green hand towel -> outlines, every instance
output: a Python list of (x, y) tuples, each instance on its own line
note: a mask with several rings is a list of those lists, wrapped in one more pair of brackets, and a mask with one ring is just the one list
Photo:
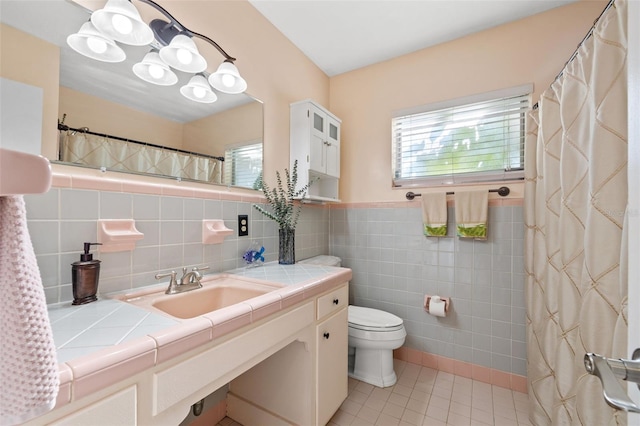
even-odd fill
[(458, 237), (464, 238), (487, 239), (488, 233), (487, 225), (488, 207), (488, 190), (478, 190), (476, 191), (456, 191), (455, 198), (456, 229)]
[(447, 235), (447, 206), (446, 195), (445, 191), (440, 193), (422, 194), (422, 201), (423, 232), (425, 236), (432, 237), (443, 237)]

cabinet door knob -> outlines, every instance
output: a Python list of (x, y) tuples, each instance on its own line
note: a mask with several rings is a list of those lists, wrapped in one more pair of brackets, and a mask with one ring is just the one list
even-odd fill
[(330, 335), (330, 333), (328, 332), (324, 332), (323, 336), (324, 336), (325, 339), (329, 339)]
[(340, 299), (337, 298), (333, 299), (333, 303), (334, 305), (338, 305), (339, 304), (339, 300)]

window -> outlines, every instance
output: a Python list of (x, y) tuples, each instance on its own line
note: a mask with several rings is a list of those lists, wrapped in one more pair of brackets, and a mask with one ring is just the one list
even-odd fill
[(225, 184), (254, 188), (262, 171), (262, 161), (263, 153), (261, 141), (256, 142), (254, 141), (248, 144), (228, 146), (225, 151), (224, 174), (224, 180)]
[(430, 183), (443, 184), (515, 179), (523, 178), (524, 161), (525, 115), (529, 108), (532, 85), (521, 87), (419, 108), (415, 110), (402, 112), (392, 119), (392, 131), (394, 186), (421, 185)]

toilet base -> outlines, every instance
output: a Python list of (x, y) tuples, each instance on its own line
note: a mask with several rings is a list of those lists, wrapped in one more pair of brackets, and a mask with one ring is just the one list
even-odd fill
[(397, 382), (397, 377), (393, 367), (393, 350), (385, 349), (377, 349), (355, 348), (355, 356), (353, 362), (353, 367), (349, 364), (349, 376), (356, 379), (381, 388), (392, 386)]
[(348, 375), (350, 377), (377, 387), (383, 388), (387, 387), (392, 386), (397, 382), (397, 377), (394, 371), (393, 374), (382, 379), (368, 376), (364, 377), (363, 376), (359, 376), (353, 372), (350, 371)]

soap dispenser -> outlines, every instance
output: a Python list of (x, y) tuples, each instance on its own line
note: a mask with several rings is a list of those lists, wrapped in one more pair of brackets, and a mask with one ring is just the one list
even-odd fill
[(91, 245), (100, 245), (100, 243), (94, 243), (84, 242), (84, 253), (80, 255), (80, 260), (72, 263), (72, 288), (74, 300), (71, 305), (79, 305), (89, 303), (97, 300), (96, 294), (98, 286), (100, 266), (101, 260), (93, 260), (93, 254), (89, 253)]

